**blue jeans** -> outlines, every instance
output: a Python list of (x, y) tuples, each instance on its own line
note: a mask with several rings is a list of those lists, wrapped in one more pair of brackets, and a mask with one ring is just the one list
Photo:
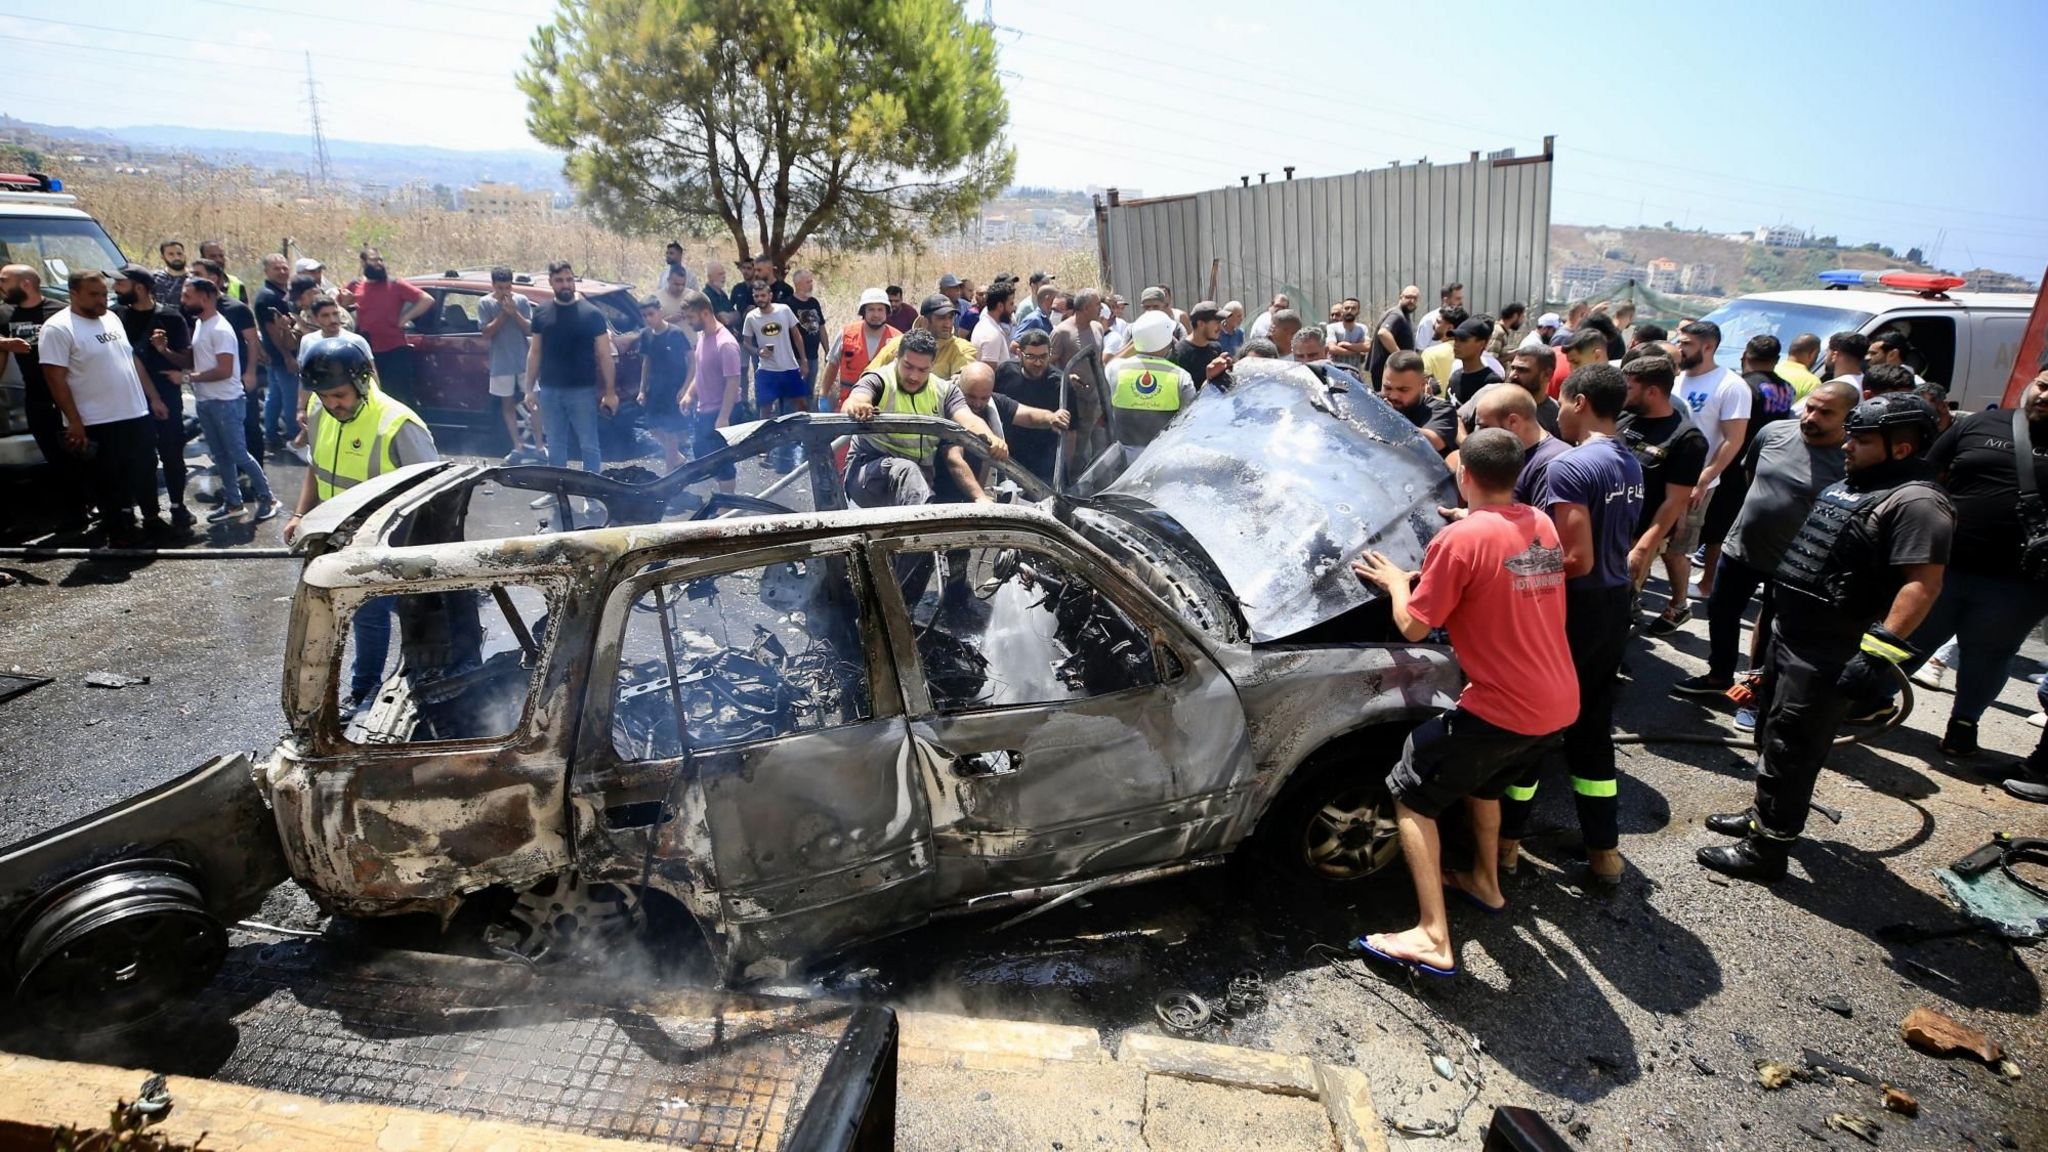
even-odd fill
[(2010, 663), (2033, 627), (2048, 613), (2048, 587), (2029, 581), (1950, 570), (1945, 574), (1942, 592), (1924, 621), (1909, 639), (1921, 655), (1906, 666), (1908, 672), (1916, 671), (1937, 648), (1953, 637), (1960, 645), (1960, 666), (1956, 668), (1955, 697), (1950, 718), (1975, 723), (1998, 696), (2010, 674)]
[(569, 464), (571, 435), (580, 450), (584, 470), (594, 473), (603, 471), (599, 441), (601, 414), (598, 388), (559, 389), (541, 385), (538, 391), (549, 465), (565, 469)]
[(298, 378), (279, 365), (273, 364), (261, 370), (265, 373), (267, 389), (263, 409), (262, 427), (267, 434), (288, 441), (294, 439), (298, 433), (295, 403)]
[(266, 475), (249, 451), (245, 426), (246, 396), (223, 400), (196, 400), (197, 415), (207, 447), (223, 487), (223, 498), (229, 508), (240, 508), (243, 503), (239, 485), (239, 472), (249, 473), (259, 503), (268, 503), (274, 500)]
[(381, 686), (384, 666), (388, 655), (395, 597), (381, 596), (365, 601), (355, 614), (351, 627), (355, 648), (351, 680), (350, 698), (365, 707)]

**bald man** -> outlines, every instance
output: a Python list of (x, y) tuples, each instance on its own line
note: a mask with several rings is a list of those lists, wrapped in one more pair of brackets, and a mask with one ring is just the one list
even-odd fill
[(28, 429), (49, 467), (46, 482), (38, 485), (39, 496), (61, 530), (84, 530), (88, 525), (87, 480), (81, 457), (65, 447), (65, 420), (47, 386), (38, 355), (40, 331), (46, 321), (65, 311), (65, 305), (43, 296), (40, 272), (28, 264), (10, 264), (0, 267), (0, 297), (6, 305), (0, 309), (0, 373), (11, 363), (18, 368), (23, 387), (23, 405)]
[(1417, 347), (1414, 310), (1419, 306), (1420, 292), (1419, 286), (1411, 284), (1404, 287), (1397, 304), (1382, 315), (1376, 327), (1367, 370), (1376, 389), (1381, 385), (1387, 360), (1400, 351), (1414, 351)]
[(1536, 403), (1528, 391), (1518, 386), (1502, 384), (1483, 391), (1476, 398), (1476, 420), (1478, 428), (1498, 428), (1511, 432), (1524, 447), (1524, 461), (1513, 491), (1516, 503), (1540, 506), (1550, 463), (1570, 447), (1563, 440), (1547, 432), (1538, 419)]
[[(996, 368), (977, 360), (963, 367), (955, 383), (970, 409), (988, 425), (998, 438), (1008, 440), (1008, 429), (1022, 428), (1065, 432), (1070, 426), (1070, 415), (1065, 409), (1054, 411), (1022, 404), (1009, 396), (995, 393)], [(993, 481), (989, 469), (972, 465), (958, 448), (948, 448), (942, 451), (943, 468), (936, 471), (933, 502), (993, 502), (984, 485)], [(1050, 477), (1039, 477), (1049, 484)]]

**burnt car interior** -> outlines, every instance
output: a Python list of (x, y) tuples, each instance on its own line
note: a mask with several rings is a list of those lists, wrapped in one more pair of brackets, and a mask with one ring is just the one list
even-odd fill
[(550, 633), (549, 595), (532, 585), (500, 582), (481, 587), (369, 597), (351, 615), (347, 639), (335, 681), (337, 693), (347, 694), (359, 652), (365, 645), (386, 650), (374, 697), (357, 702), (358, 711), (342, 732), (351, 743), (378, 744), (494, 739), (516, 732), (524, 716)]

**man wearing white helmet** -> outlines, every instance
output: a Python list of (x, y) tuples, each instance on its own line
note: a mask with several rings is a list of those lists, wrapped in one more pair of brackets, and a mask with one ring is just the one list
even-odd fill
[(1195, 396), (1196, 387), (1191, 375), (1163, 354), (1173, 343), (1176, 323), (1170, 311), (1148, 311), (1130, 325), (1131, 354), (1109, 362), (1110, 436), (1127, 447), (1137, 449), (1149, 444)]
[[(821, 410), (842, 408), (850, 390), (882, 347), (903, 333), (888, 324), (889, 300), (883, 288), (869, 287), (862, 292), (857, 305), (858, 319), (846, 325), (827, 353), (819, 387), (818, 406)], [(825, 390), (836, 386), (836, 391), (828, 394)]]

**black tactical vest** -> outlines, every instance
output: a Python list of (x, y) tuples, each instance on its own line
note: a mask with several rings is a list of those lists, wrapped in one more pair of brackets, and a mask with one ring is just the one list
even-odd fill
[(1633, 420), (1619, 431), (1619, 437), (1624, 445), (1636, 458), (1643, 471), (1647, 474), (1663, 464), (1671, 445), (1695, 426), (1690, 412), (1683, 406), (1674, 406), (1674, 411), (1683, 417), (1661, 441), (1652, 442), (1638, 430), (1639, 422)]
[(1774, 577), (1780, 588), (1811, 597), (1855, 620), (1876, 620), (1887, 609), (1902, 583), (1886, 557), (1875, 526), (1875, 509), (1882, 500), (1900, 488), (1926, 481), (1910, 481), (1892, 487), (1859, 492), (1849, 490), (1846, 481), (1838, 481), (1822, 491), (1784, 556)]

